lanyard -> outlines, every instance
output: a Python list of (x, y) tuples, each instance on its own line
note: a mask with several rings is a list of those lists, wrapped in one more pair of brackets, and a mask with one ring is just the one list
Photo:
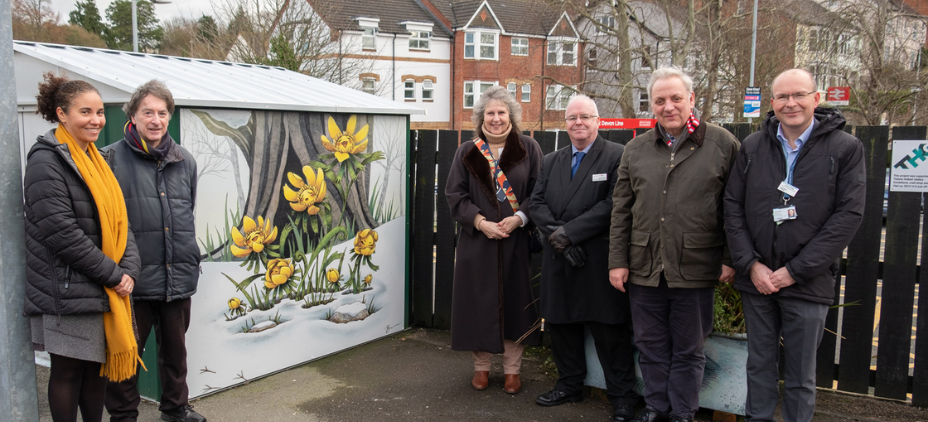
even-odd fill
[[(792, 186), (794, 173), (797, 161), (798, 161), (798, 154), (791, 164), (789, 162), (789, 156), (790, 152), (787, 147), (788, 143), (785, 146), (781, 141), (781, 146), (783, 150), (786, 165), (786, 169), (787, 173), (786, 178), (784, 182)], [(791, 196), (785, 193), (783, 195), (784, 205), (790, 200)]]

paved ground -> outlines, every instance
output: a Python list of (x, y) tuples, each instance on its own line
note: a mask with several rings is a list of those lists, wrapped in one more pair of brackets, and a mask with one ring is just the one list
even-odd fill
[[(473, 372), (469, 354), (449, 350), (450, 338), (448, 331), (413, 329), (333, 356), (197, 400), (192, 404), (212, 422), (233, 421), (284, 422), (393, 421), (609, 421), (611, 414), (611, 407), (599, 397), (588, 398), (579, 403), (547, 408), (534, 404), (535, 397), (551, 389), (555, 381), (547, 372), (542, 358), (529, 356), (523, 362), (523, 391), (515, 396), (502, 392), (502, 373), (497, 360), (490, 379), (492, 388), (482, 392), (475, 391), (468, 385)], [(819, 394), (816, 422), (861, 421), (900, 422), (928, 421), (928, 412), (903, 404), (863, 397), (823, 392)], [(38, 367), (41, 421), (50, 421), (45, 391), (48, 380), (48, 368)], [(156, 404), (142, 403), (140, 422), (152, 422), (160, 420)], [(699, 421), (712, 421), (712, 411), (704, 410), (696, 416)]]

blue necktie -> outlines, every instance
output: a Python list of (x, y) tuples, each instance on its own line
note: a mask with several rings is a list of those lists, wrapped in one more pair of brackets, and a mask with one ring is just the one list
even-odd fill
[(580, 164), (586, 153), (581, 151), (577, 151), (579, 152), (574, 153), (575, 159), (575, 163), (572, 165), (571, 170), (571, 177), (573, 178)]

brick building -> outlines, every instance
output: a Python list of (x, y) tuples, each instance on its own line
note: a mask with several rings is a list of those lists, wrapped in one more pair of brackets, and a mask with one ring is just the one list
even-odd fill
[(339, 40), (341, 59), (364, 64), (352, 67), (366, 69), (347, 76), (344, 85), (357, 87), (375, 95), (414, 104), (426, 110), (426, 115), (412, 115), (412, 129), (472, 129), (472, 106), (486, 88), (495, 85), (506, 86), (523, 107), (523, 130), (564, 128), (563, 113), (568, 99), (583, 80), (581, 39), (568, 14), (541, 1), (509, 0), (304, 0), (309, 2)]

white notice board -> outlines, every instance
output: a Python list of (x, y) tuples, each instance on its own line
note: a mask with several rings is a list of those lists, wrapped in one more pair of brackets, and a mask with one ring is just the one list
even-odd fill
[(928, 141), (922, 140), (894, 140), (892, 150), (890, 192), (928, 192)]

